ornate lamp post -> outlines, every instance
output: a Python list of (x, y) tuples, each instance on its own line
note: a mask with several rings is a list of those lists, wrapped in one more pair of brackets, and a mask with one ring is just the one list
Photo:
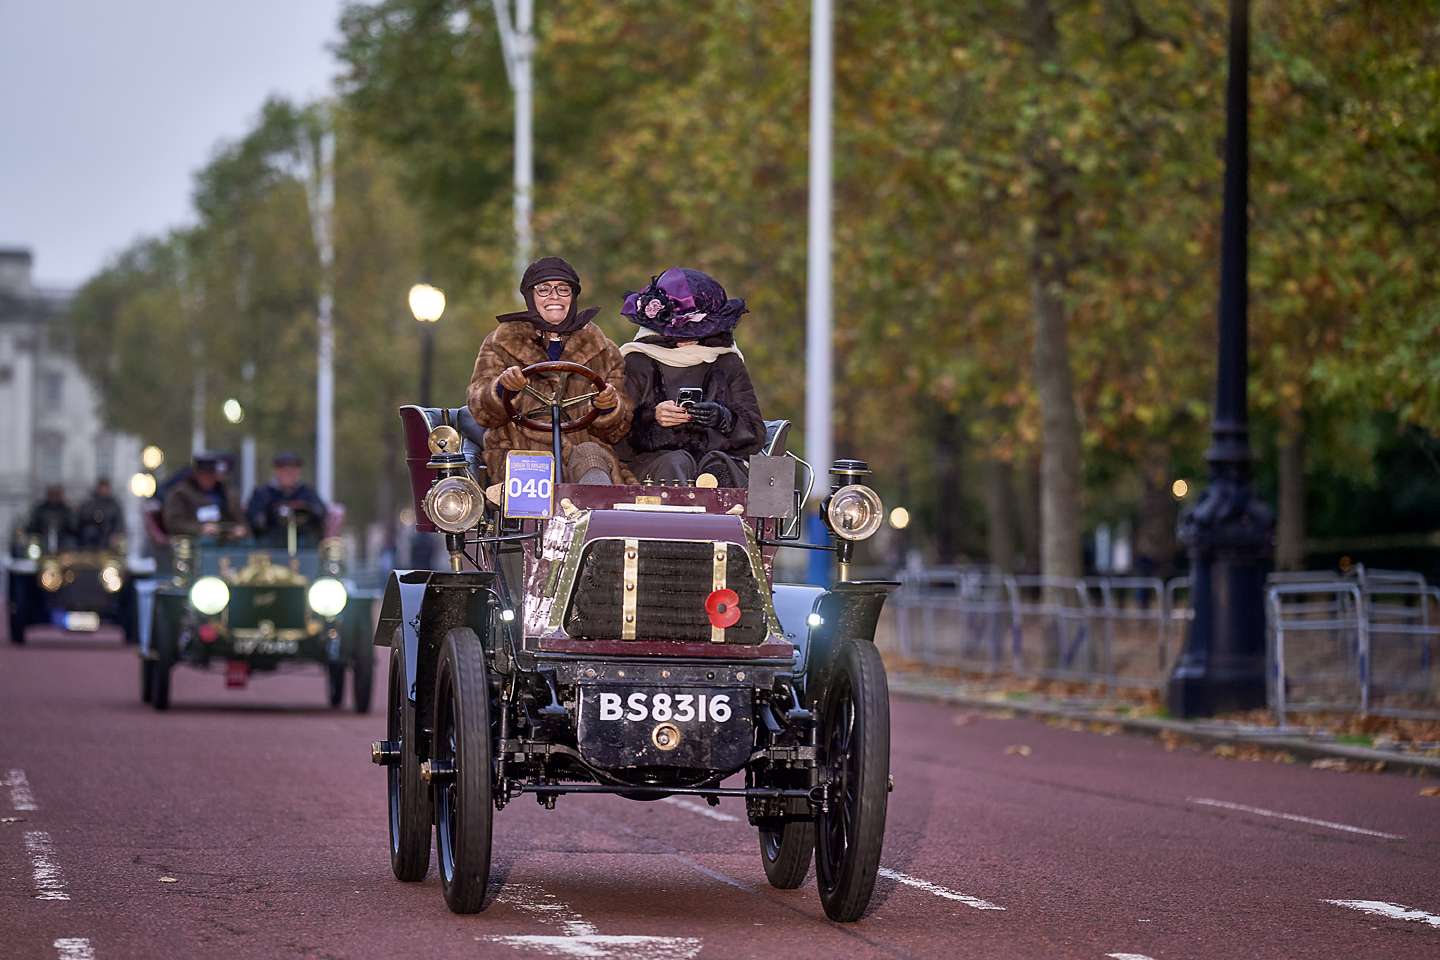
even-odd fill
[(433, 363), (434, 325), (444, 312), (446, 301), (443, 291), (427, 283), (417, 283), (409, 290), (408, 302), (412, 314), (422, 327), (421, 373), (419, 402), (421, 406), (429, 406)]
[(1168, 709), (1175, 716), (1203, 716), (1225, 711), (1263, 706), (1266, 701), (1264, 581), (1270, 560), (1273, 512), (1252, 493), (1247, 402), (1247, 359), (1248, 54), (1249, 26), (1248, 0), (1230, 0), (1224, 200), (1222, 227), (1218, 367), (1212, 443), (1206, 455), (1211, 481), (1195, 506), (1180, 517), (1180, 538), (1190, 552), (1194, 616), (1184, 650), (1168, 683)]

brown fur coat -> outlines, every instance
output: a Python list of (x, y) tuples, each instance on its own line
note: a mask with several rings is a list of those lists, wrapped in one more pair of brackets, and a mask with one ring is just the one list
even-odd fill
[[(494, 380), (510, 365), (523, 367), (548, 360), (545, 342), (529, 322), (501, 322), (486, 338), (479, 349), (468, 391), (468, 407), (478, 423), (487, 428), (483, 450), (490, 483), (503, 482), (506, 453), (511, 450), (551, 450), (550, 430), (534, 431), (507, 420)], [(617, 458), (611, 446), (624, 438), (630, 429), (633, 407), (625, 392), (625, 365), (616, 345), (591, 322), (568, 336), (560, 359), (585, 365), (605, 379), (620, 394), (617, 408), (602, 413), (584, 430), (562, 434), (563, 481), (573, 482), (594, 466), (609, 469), (613, 483), (634, 483), (634, 476)], [(570, 376), (566, 382), (565, 396), (575, 396), (594, 391), (593, 385), (580, 376)], [(561, 377), (550, 376), (533, 383), (543, 393), (553, 393)], [(523, 393), (514, 400), (517, 410), (527, 410), (538, 401)], [(586, 407), (571, 408), (581, 413)], [(577, 453), (580, 444), (589, 444)]]

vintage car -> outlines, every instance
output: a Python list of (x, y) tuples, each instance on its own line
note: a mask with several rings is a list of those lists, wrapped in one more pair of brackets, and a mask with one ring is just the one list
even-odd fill
[(227, 688), (244, 688), (253, 673), (274, 671), (291, 665), (320, 664), (325, 668), (327, 701), (335, 709), (343, 704), (347, 673), (352, 677), (352, 702), (356, 712), (367, 713), (371, 705), (375, 656), (369, 643), (371, 624), (365, 605), (352, 602), (354, 590), (343, 576), (340, 541), (332, 537), (321, 541), (317, 549), (297, 549), (293, 536), (286, 550), (242, 544), (200, 543), (188, 536), (169, 537), (169, 569), (161, 574), (148, 601), (148, 625), (141, 638), (141, 699), (162, 711), (169, 709), (172, 671), (180, 663), (204, 669), (223, 665)]
[[(401, 408), (419, 527), (444, 533), (450, 569), (393, 571), (384, 597), (374, 643), (390, 648), (386, 739), (371, 744), (371, 760), (387, 768), (391, 867), (401, 881), (421, 881), (429, 871), (432, 824), (444, 899), (457, 914), (482, 910), (491, 876), (492, 814), (526, 793), (550, 809), (562, 794), (605, 793), (642, 801), (689, 794), (716, 805), (724, 797), (743, 799), (768, 881), (781, 889), (801, 886), (813, 857), (823, 909), (835, 921), (854, 921), (868, 906), (878, 868), (890, 788), (887, 677), (872, 635), (891, 582), (858, 582), (848, 577), (854, 544), (874, 534), (881, 522), (881, 499), (860, 481), (869, 471), (861, 461), (838, 460), (823, 508), (833, 538), (812, 548), (836, 553), (839, 581), (831, 588), (772, 583), (774, 549), (797, 544), (802, 494), (795, 481), (803, 462), (782, 450), (788, 422), (771, 422), (767, 449), (753, 459), (747, 489), (694, 486), (600, 486), (554, 483), (563, 431), (584, 427), (596, 413), (575, 411), (561, 384), (552, 397), (532, 387), (517, 398), (546, 404), (511, 415), (553, 435), (550, 451), (510, 453), (505, 477), (487, 478), (477, 453), (483, 434), (465, 409)], [(532, 385), (584, 375), (600, 390), (604, 382), (586, 368), (561, 361), (526, 367)]]
[(122, 541), (118, 540), (107, 549), (47, 548), (41, 537), (19, 537), (7, 568), (7, 599), (9, 607), (9, 636), (12, 643), (24, 644), (27, 627), (46, 625), (73, 632), (92, 633), (107, 623), (121, 628), (126, 643), (137, 642), (135, 575), (128, 564)]

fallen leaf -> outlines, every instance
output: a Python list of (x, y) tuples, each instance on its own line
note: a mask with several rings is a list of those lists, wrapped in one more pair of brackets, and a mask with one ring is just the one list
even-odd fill
[(1007, 755), (1015, 755), (1023, 757), (1027, 757), (1031, 755), (1032, 751), (1031, 747), (1027, 745), (1010, 745), (1005, 748), (1004, 753)]
[(1237, 756), (1238, 752), (1236, 747), (1231, 744), (1224, 744), (1222, 743), (1214, 747), (1212, 752), (1217, 756), (1229, 758), (1233, 758)]
[(18, 817), (4, 817), (0, 819), (0, 823), (10, 824), (24, 821), (24, 818)]
[(1420, 795), (1426, 797), (1440, 797), (1440, 786), (1436, 786), (1434, 787), (1428, 787), (1420, 789)]
[(1319, 769), (1341, 771), (1348, 771), (1351, 767), (1349, 761), (1339, 758), (1323, 758), (1314, 760), (1309, 765), (1314, 769)]
[(178, 879), (173, 877), (167, 876), (162, 876), (159, 878), (159, 882), (164, 883), (179, 883)]

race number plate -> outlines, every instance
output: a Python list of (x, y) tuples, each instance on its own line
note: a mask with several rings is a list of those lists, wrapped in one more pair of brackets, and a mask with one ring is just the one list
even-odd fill
[(599, 684), (581, 686), (578, 738), (580, 752), (587, 761), (606, 768), (662, 765), (727, 771), (740, 768), (747, 759), (753, 743), (753, 713), (749, 688), (673, 687)]
[(504, 501), (504, 514), (509, 518), (547, 519), (551, 516), (555, 474), (555, 465), (553, 455), (549, 453), (524, 451), (512, 451), (507, 454), (505, 476)]

